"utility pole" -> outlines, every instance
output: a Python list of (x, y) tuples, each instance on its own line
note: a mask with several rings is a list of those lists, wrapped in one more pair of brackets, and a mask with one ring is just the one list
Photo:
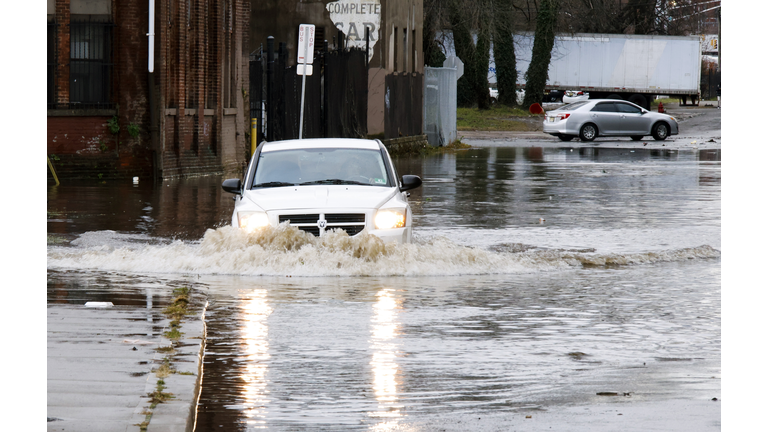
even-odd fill
[(719, 8), (717, 13), (718, 31), (718, 40), (717, 44), (718, 48), (718, 64), (717, 69), (719, 74), (721, 70), (720, 67), (721, 69), (720, 63), (721, 65), (721, 12), (722, 8)]

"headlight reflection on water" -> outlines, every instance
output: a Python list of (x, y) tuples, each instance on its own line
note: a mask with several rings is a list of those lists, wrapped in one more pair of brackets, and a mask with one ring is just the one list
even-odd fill
[(267, 290), (255, 290), (244, 303), (243, 310), (243, 321), (242, 336), (245, 346), (246, 355), (248, 360), (245, 364), (245, 371), (241, 378), (245, 383), (242, 389), (242, 396), (244, 403), (244, 413), (248, 427), (266, 428), (266, 407), (268, 402), (266, 377), (267, 369), (267, 362), (270, 357), (269, 352), (267, 319), (273, 310), (267, 303)]
[[(399, 301), (395, 296), (395, 290), (384, 288), (377, 293), (378, 301), (373, 305), (374, 313), (372, 317), (371, 336), (371, 348), (373, 355), (370, 363), (372, 367), (374, 393), (378, 402), (378, 411), (368, 413), (371, 417), (386, 418), (392, 419), (402, 417), (402, 405), (398, 403), (398, 384), (399, 374), (397, 360), (397, 340), (399, 325), (398, 321)], [(373, 429), (380, 429), (384, 425), (378, 425)]]

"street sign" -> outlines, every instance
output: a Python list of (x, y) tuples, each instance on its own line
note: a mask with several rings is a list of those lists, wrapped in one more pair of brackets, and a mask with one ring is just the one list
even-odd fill
[(315, 25), (307, 24), (301, 24), (299, 27), (299, 34), (297, 56), (297, 64), (313, 64), (315, 37)]
[[(297, 67), (297, 75), (302, 75), (305, 73), (303, 72), (305, 66), (302, 64), (298, 64)], [(313, 65), (309, 64), (307, 65), (306, 66), (306, 71), (307, 69), (306, 75), (311, 76), (313, 73)]]
[(299, 132), (299, 139), (303, 139), (304, 102), (305, 97), (306, 75), (312, 75), (312, 65), (314, 54), (315, 25), (307, 24), (300, 24), (299, 29), (299, 33), (297, 55), (297, 74), (302, 76), (302, 83), (300, 107)]
[(449, 56), (444, 60), (443, 67), (452, 68), (457, 68), (457, 79), (463, 76), (464, 70), (464, 65), (462, 61), (458, 57), (454, 56)]

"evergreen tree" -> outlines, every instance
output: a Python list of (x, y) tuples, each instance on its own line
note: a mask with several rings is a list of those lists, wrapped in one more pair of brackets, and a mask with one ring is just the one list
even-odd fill
[(509, 106), (513, 106), (517, 104), (516, 97), (516, 83), (517, 79), (516, 60), (512, 32), (512, 0), (494, 0), (493, 5), (493, 49), (495, 62), (498, 97), (498, 102)]
[(531, 62), (525, 75), (526, 87), (525, 95), (522, 107), (529, 108), (532, 104), (541, 102), (542, 97), (548, 76), (548, 70), (551, 58), (551, 54), (554, 44), (556, 23), (559, 6), (559, 0), (542, 0), (538, 11)]

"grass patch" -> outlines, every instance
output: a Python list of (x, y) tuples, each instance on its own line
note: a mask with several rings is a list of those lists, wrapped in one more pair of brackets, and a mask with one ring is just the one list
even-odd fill
[(532, 117), (530, 113), (519, 108), (513, 108), (503, 105), (498, 104), (493, 106), (488, 110), (481, 110), (474, 108), (457, 108), (457, 130), (462, 131), (474, 130), (493, 131), (525, 131), (529, 130), (526, 122), (520, 119)]
[(145, 420), (139, 424), (135, 424), (141, 432), (146, 432), (153, 415), (153, 411), (157, 406), (158, 404), (163, 403), (175, 397), (172, 393), (164, 392), (165, 388), (165, 383), (161, 378), (157, 383), (155, 391), (147, 395), (150, 399), (151, 404), (148, 410), (143, 410), (142, 412), (145, 416)]
[[(178, 340), (183, 334), (179, 329), (183, 318), (188, 315), (193, 314), (188, 310), (190, 289), (186, 287), (182, 287), (173, 290), (174, 301), (162, 311), (171, 321), (169, 325), (170, 329), (164, 333), (164, 336), (172, 341), (170, 346), (164, 347), (159, 347), (154, 350), (160, 353), (164, 353), (172, 355), (175, 351), (173, 341)], [(145, 412), (145, 421), (137, 425), (141, 431), (146, 431), (151, 420), (153, 411), (159, 403), (163, 403), (175, 397), (172, 393), (164, 392), (165, 388), (165, 383), (163, 379), (173, 374), (190, 375), (195, 375), (194, 373), (184, 372), (179, 372), (173, 367), (170, 357), (165, 357), (162, 364), (156, 369), (152, 371), (158, 378), (156, 390), (148, 395), (151, 401), (150, 409)]]
[(173, 345), (169, 345), (171, 346), (159, 347), (154, 350), (157, 351), (159, 353), (174, 353), (175, 351), (175, 349)]
[[(165, 358), (163, 364), (159, 368), (154, 371), (156, 376), (159, 378), (163, 378), (167, 377), (176, 372), (172, 367), (168, 358)], [(164, 384), (162, 379), (157, 382)]]
[(178, 324), (176, 321), (172, 321), (174, 322), (171, 322), (171, 330), (164, 332), (164, 336), (169, 339), (173, 340), (177, 340), (180, 339), (183, 334), (183, 333), (178, 330)]
[(170, 330), (165, 332), (164, 334), (168, 339), (177, 340), (184, 334), (178, 330), (182, 320), (185, 316), (190, 314), (188, 307), (189, 303), (189, 288), (185, 287), (174, 289), (173, 293), (175, 297), (172, 304), (164, 309), (164, 314), (173, 321), (170, 322)]
[(158, 404), (163, 403), (175, 397), (172, 393), (163, 392), (165, 386), (161, 384), (162, 380), (161, 379), (158, 383), (157, 389), (153, 392), (148, 394), (151, 400), (152, 406), (153, 410)]

